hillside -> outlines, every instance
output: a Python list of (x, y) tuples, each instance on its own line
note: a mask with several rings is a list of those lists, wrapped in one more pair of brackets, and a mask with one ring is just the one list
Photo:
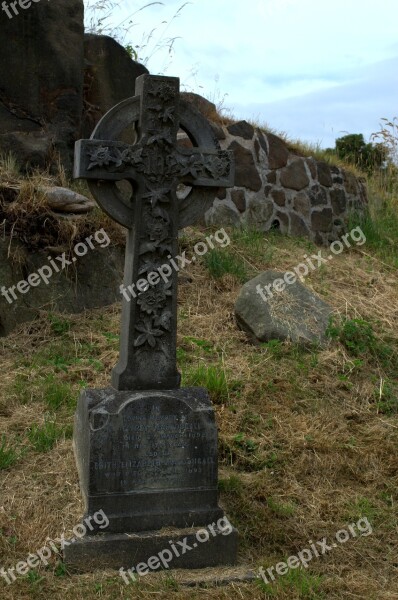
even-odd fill
[[(315, 599), (362, 598), (383, 600), (397, 597), (396, 558), (398, 396), (397, 270), (383, 261), (367, 246), (352, 248), (312, 274), (305, 283), (335, 308), (337, 316), (329, 347), (304, 351), (288, 343), (270, 342), (259, 347), (251, 346), (236, 326), (232, 309), (242, 281), (270, 267), (281, 271), (297, 264), (303, 255), (318, 251), (308, 240), (292, 240), (271, 232), (267, 235), (233, 231), (231, 248), (216, 251), (187, 271), (188, 281), (180, 287), (178, 356), (184, 384), (207, 386), (215, 405), (219, 430), (221, 504), (241, 535), (240, 564), (255, 571), (262, 565), (266, 569), (307, 547), (310, 540), (322, 540), (364, 517), (372, 525), (372, 534), (351, 540), (309, 564), (308, 569), (294, 571), (268, 586), (258, 582), (233, 584), (212, 590), (184, 588), (177, 582), (188, 575), (183, 572), (148, 576), (127, 587), (115, 572), (74, 575), (67, 572), (57, 556), (50, 559), (48, 567), (34, 570), (11, 585), (1, 581), (2, 598), (122, 598), (176, 597)], [(4, 436), (0, 454), (2, 497), (0, 551), (8, 568), (65, 531), (65, 538), (80, 518), (82, 508), (71, 442), (73, 414), (80, 388), (106, 386), (118, 353), (119, 306), (115, 306), (72, 317), (48, 313), (0, 342), (1, 360), (5, 370), (0, 385), (1, 432)], [(197, 228), (187, 230), (180, 242), (183, 250), (202, 238), (204, 232)]]

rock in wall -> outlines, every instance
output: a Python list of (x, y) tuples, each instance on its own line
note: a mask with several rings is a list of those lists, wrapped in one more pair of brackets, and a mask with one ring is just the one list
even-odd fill
[(252, 227), (264, 231), (276, 228), (283, 233), (293, 236), (306, 236), (318, 244), (328, 244), (337, 239), (346, 231), (349, 215), (351, 211), (364, 212), (367, 206), (367, 195), (365, 181), (356, 177), (350, 172), (317, 160), (296, 155), (290, 152), (284, 141), (271, 133), (265, 133), (246, 122), (242, 121), (223, 128), (220, 143), (223, 149), (228, 149), (234, 151), (236, 167), (235, 187), (228, 190), (223, 190), (206, 215), (206, 224), (211, 225), (224, 225)]

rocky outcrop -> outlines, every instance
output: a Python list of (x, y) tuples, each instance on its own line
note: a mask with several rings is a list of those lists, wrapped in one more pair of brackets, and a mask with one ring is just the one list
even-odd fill
[(114, 106), (125, 99), (135, 95), (135, 81), (137, 77), (149, 72), (144, 66), (132, 60), (126, 50), (112, 38), (108, 36), (89, 34), (85, 34), (84, 41), (85, 72), (84, 77), (84, 116), (82, 132), (83, 137), (89, 137), (101, 117)]
[(264, 231), (277, 228), (283, 233), (293, 236), (308, 237), (316, 243), (327, 245), (345, 233), (351, 211), (362, 213), (367, 209), (367, 194), (365, 181), (357, 178), (349, 172), (315, 159), (298, 156), (290, 152), (284, 141), (273, 134), (261, 131), (244, 121), (222, 128), (223, 134), (219, 139), (222, 148), (232, 150), (235, 157), (235, 187), (223, 192), (206, 215), (206, 224), (248, 226)]
[[(98, 247), (88, 250), (85, 256), (65, 257), (71, 264), (62, 270), (62, 261), (57, 260), (57, 256), (48, 249), (44, 251), (27, 251), (25, 246), (13, 239), (4, 238), (0, 243), (0, 337), (7, 335), (22, 323), (33, 320), (45, 311), (79, 313), (86, 309), (103, 307), (121, 300), (119, 287), (123, 278), (124, 248), (120, 246)], [(49, 258), (61, 269), (57, 274)], [(43, 270), (44, 279), (38, 275)], [(7, 291), (13, 288), (13, 292)], [(47, 274), (47, 284), (45, 279)]]
[(100, 118), (113, 106), (123, 100), (134, 95), (136, 76), (149, 72), (146, 68), (132, 60), (125, 49), (109, 36), (84, 35), (83, 18), (83, 0), (60, 0), (49, 2), (42, 1), (31, 4), (28, 10), (20, 10), (19, 14), (10, 19), (1, 10), (0, 65), (0, 153), (11, 152), (23, 168), (44, 168), (57, 164), (59, 156), (64, 168), (71, 173), (73, 162), (74, 144), (77, 139), (89, 136)]
[(83, 101), (83, 0), (57, 0), (57, 2), (39, 2), (10, 19), (2, 13), (0, 47), (0, 151), (5, 152), (12, 151), (23, 165), (27, 162), (34, 166), (42, 167), (50, 160), (53, 149), (59, 153), (65, 166), (71, 168), (71, 151), (80, 131)]

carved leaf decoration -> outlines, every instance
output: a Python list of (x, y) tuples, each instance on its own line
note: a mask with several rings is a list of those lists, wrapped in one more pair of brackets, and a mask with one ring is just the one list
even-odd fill
[(171, 254), (172, 252), (172, 247), (170, 243), (160, 243), (158, 247), (159, 250), (162, 255), (167, 254)]
[(153, 209), (152, 212), (153, 217), (158, 218), (162, 218), (165, 222), (169, 223), (170, 221), (170, 217), (168, 212), (162, 208), (161, 207), (157, 207)]
[(135, 328), (137, 331), (141, 332), (135, 341), (134, 344), (135, 347), (140, 347), (147, 343), (154, 349), (156, 345), (156, 338), (164, 335), (164, 332), (159, 329), (153, 329), (151, 324), (138, 323)]
[(165, 109), (161, 116), (163, 122), (166, 123), (167, 121), (171, 121), (173, 123), (175, 122), (174, 113), (175, 113), (175, 109), (174, 107), (170, 107)]
[[(143, 196), (144, 199), (149, 199), (152, 206), (156, 206), (158, 202), (165, 203), (169, 203), (171, 198), (167, 195), (172, 191), (168, 188), (162, 188), (158, 189), (147, 186), (149, 191), (145, 194)], [(169, 218), (166, 219), (169, 221)]]
[(147, 144), (148, 145), (157, 144), (161, 144), (166, 143), (170, 145), (173, 145), (173, 141), (170, 133), (161, 133), (152, 136), (148, 139)]
[(140, 248), (139, 253), (140, 255), (151, 252), (155, 252), (158, 246), (158, 242), (156, 241), (148, 241), (140, 244)]
[(171, 331), (171, 321), (172, 317), (171, 312), (167, 311), (158, 317), (154, 319), (154, 325), (157, 327), (161, 327), (167, 331)]
[(91, 162), (87, 168), (87, 170), (91, 170), (96, 167), (100, 167), (109, 166), (111, 162), (117, 168), (122, 165), (122, 155), (118, 148), (109, 149), (109, 147), (99, 146), (87, 152)]

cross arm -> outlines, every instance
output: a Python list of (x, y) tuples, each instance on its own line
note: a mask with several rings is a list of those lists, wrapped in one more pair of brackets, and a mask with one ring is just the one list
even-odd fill
[(143, 150), (141, 145), (133, 146), (120, 142), (90, 139), (76, 141), (75, 149), (74, 178), (94, 179), (103, 180), (120, 180), (133, 175), (139, 170), (133, 166), (135, 162), (139, 165), (141, 155)]

